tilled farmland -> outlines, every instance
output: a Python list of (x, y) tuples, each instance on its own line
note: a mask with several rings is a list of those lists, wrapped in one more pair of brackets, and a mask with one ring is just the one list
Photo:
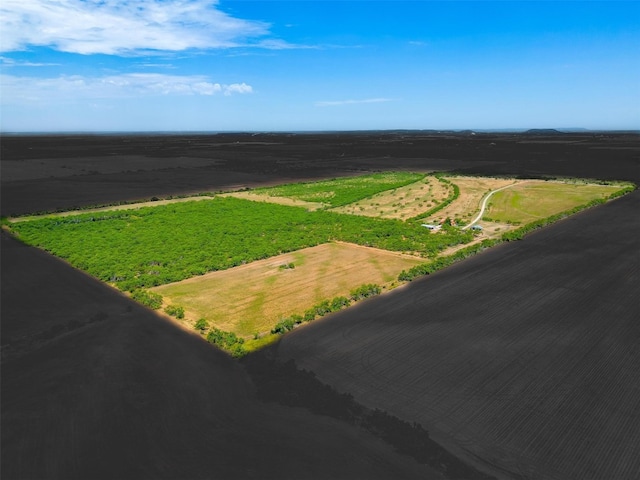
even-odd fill
[[(582, 479), (634, 479), (640, 477), (640, 374), (638, 281), (640, 196), (637, 191), (526, 236), (523, 241), (507, 243), (406, 286), (293, 331), (277, 345), (237, 361), (65, 263), (2, 234), (2, 384), (2, 478), (337, 478)], [(637, 134), (570, 134), (564, 143), (531, 141), (526, 136), (482, 134), (475, 136), (421, 132), (279, 135), (7, 137), (2, 139), (2, 215), (24, 214), (192, 193), (399, 169), (409, 171), (449, 170), (461, 174), (580, 177), (640, 182)], [(108, 162), (115, 156), (128, 159), (117, 168)], [(45, 162), (45, 178), (33, 162)]]
[(300, 367), (315, 372), (320, 380), (354, 396), (359, 402), (421, 424), (437, 438), (466, 454), (513, 477), (568, 479), (603, 478), (635, 478), (640, 472), (640, 428), (636, 420), (640, 405), (638, 374), (640, 366), (638, 310), (637, 293), (639, 224), (627, 221), (640, 206), (640, 197), (635, 195), (566, 220), (550, 229), (531, 235), (524, 242), (502, 246), (394, 292), (289, 335), (277, 346), (277, 356), (284, 360), (293, 358)]

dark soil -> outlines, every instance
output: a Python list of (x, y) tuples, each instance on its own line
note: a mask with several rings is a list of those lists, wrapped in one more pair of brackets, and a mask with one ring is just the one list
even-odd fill
[[(103, 284), (38, 250), (21, 245), (3, 232), (1, 248), (2, 439), (1, 478), (486, 478), (630, 479), (640, 477), (640, 353), (638, 346), (639, 193), (635, 193), (480, 255), (437, 274), (293, 332), (277, 346), (238, 362)], [(488, 175), (563, 176), (640, 181), (638, 135), (447, 135), (373, 132), (354, 134), (294, 135), (71, 136), (2, 138), (1, 212), (4, 216), (219, 190), (396, 169), (415, 171), (450, 170)]]

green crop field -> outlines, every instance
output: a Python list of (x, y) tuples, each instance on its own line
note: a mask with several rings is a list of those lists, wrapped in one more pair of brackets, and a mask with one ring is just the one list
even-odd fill
[(377, 193), (407, 185), (421, 180), (425, 175), (416, 173), (398, 172), (387, 172), (315, 182), (291, 184), (268, 188), (258, 188), (253, 191), (258, 194), (265, 194), (271, 196), (292, 198), (309, 202), (319, 202), (331, 207), (336, 207), (352, 203), (371, 196)]
[(517, 224), (524, 224), (545, 218), (571, 209), (597, 199), (603, 199), (622, 188), (615, 185), (597, 185), (591, 184), (531, 181), (520, 184), (495, 193), (490, 200), (489, 207), (485, 217), (497, 222), (505, 222)]

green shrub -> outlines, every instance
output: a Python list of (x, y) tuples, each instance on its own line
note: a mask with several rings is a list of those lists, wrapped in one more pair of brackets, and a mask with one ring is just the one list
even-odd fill
[(131, 293), (131, 298), (141, 304), (156, 310), (161, 308), (163, 299), (161, 295), (156, 293), (141, 289), (136, 289)]
[(240, 357), (246, 354), (243, 344), (245, 339), (237, 337), (235, 333), (231, 332), (226, 332), (214, 327), (209, 333), (206, 338), (208, 342), (217, 346), (229, 352), (233, 357)]
[(201, 318), (195, 323), (194, 328), (197, 330), (201, 330), (199, 331), (204, 332), (209, 326), (209, 324), (207, 320), (203, 318)]
[(351, 300), (356, 301), (372, 296), (377, 295), (381, 293), (381, 287), (375, 284), (365, 284), (355, 289), (350, 292), (350, 296)]
[(183, 319), (184, 317), (184, 309), (182, 306), (172, 305), (168, 305), (164, 310), (168, 315), (176, 317), (178, 319)]

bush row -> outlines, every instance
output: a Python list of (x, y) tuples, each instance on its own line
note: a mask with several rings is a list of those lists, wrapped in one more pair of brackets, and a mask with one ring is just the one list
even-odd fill
[(229, 352), (233, 357), (240, 357), (246, 354), (243, 344), (245, 339), (237, 337), (235, 333), (223, 331), (214, 327), (208, 334), (206, 338), (208, 342), (217, 346)]
[(407, 271), (403, 270), (398, 277), (398, 281), (411, 281), (418, 277), (434, 273), (459, 261), (476, 254), (499, 243), (501, 240), (494, 240), (486, 239), (479, 243), (463, 248), (452, 254), (447, 256), (438, 258), (429, 263), (420, 264), (412, 268)]
[(137, 289), (132, 292), (131, 297), (134, 300), (143, 305), (156, 310), (161, 308), (163, 299), (161, 295), (159, 294), (142, 289)]
[(445, 208), (458, 198), (460, 193), (459, 187), (454, 183), (443, 177), (442, 174), (436, 174), (433, 176), (443, 183), (452, 186), (452, 191), (451, 195), (444, 200), (439, 204), (429, 210), (414, 217), (409, 220), (419, 220), (430, 216)]
[(303, 316), (295, 314), (288, 317), (277, 323), (271, 331), (272, 334), (283, 334), (293, 329), (299, 324), (311, 321), (328, 314), (349, 307), (352, 301), (358, 301), (381, 293), (381, 287), (375, 284), (365, 284), (351, 291), (349, 298), (342, 296), (335, 297), (331, 300), (325, 300), (314, 306), (306, 311)]

